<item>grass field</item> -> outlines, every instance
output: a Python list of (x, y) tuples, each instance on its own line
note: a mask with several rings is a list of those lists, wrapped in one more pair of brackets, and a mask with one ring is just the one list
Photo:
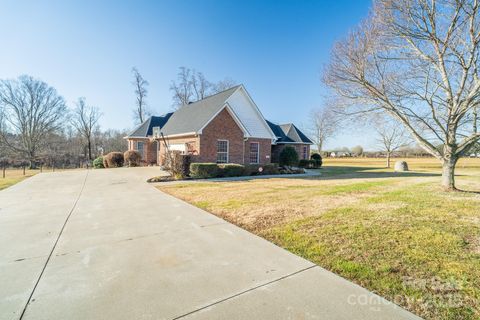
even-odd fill
[(39, 170), (28, 170), (28, 168), (25, 172), (25, 175), (23, 175), (23, 169), (7, 169), (5, 173), (5, 178), (3, 178), (3, 174), (1, 169), (0, 172), (0, 190), (4, 189), (17, 183), (40, 172)]
[(433, 159), (407, 159), (412, 172), (399, 175), (384, 167), (384, 159), (325, 159), (321, 177), (303, 178), (283, 178), (229, 182), (206, 182), (160, 186), (161, 190), (178, 197), (234, 223), (381, 295), (422, 317), (430, 319), (480, 319), (480, 159), (464, 159), (459, 163), (457, 181), (459, 188), (471, 192), (446, 193), (440, 187), (440, 165)]

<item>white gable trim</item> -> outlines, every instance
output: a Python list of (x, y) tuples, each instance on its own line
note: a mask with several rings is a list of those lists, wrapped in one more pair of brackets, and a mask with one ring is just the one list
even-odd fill
[[(235, 92), (242, 90), (244, 94), (253, 107), (254, 110), (261, 119), (261, 121), (264, 126), (270, 134), (271, 136), (272, 141), (273, 143), (277, 139), (275, 135), (268, 124), (267, 124), (263, 115), (258, 107), (251, 97), (250, 95), (243, 85), (242, 83), (237, 90)], [(233, 96), (233, 95), (234, 94), (230, 95)], [(228, 103), (228, 98), (227, 101)]]
[(214, 119), (225, 109), (226, 109), (233, 119), (243, 132), (244, 133), (244, 137), (250, 137), (250, 134), (243, 124), (241, 122), (228, 103), (224, 103), (226, 104), (216, 112), (201, 128), (198, 132), (198, 134), (202, 134), (204, 128)]

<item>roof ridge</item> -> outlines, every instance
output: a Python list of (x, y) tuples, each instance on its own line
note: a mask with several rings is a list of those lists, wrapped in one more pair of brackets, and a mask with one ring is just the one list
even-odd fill
[(161, 115), (153, 115), (149, 117), (153, 117), (160, 118), (165, 117), (169, 114), (173, 114), (174, 112), (173, 110), (172, 112), (168, 112)]
[(190, 104), (185, 104), (180, 107), (189, 106), (191, 105), (205, 100), (215, 96), (226, 92), (235, 88), (236, 89), (244, 85), (240, 84), (235, 86), (234, 86), (219, 92), (213, 94), (205, 97), (202, 99), (192, 102), (188, 103)]

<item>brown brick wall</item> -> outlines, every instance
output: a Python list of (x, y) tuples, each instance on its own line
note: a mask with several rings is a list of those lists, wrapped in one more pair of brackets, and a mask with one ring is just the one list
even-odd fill
[[(168, 137), (166, 138), (167, 142), (169, 145), (176, 144), (187, 144), (188, 148), (188, 152), (193, 156), (192, 158), (192, 162), (197, 161), (199, 161), (197, 159), (199, 152), (199, 137), (197, 136), (183, 136), (179, 137), (173, 137), (175, 138)], [(165, 146), (163, 141), (161, 141), (160, 145), (160, 149), (158, 163), (161, 165), (163, 161), (165, 152)]]
[[(264, 164), (271, 163), (271, 157), (272, 147), (270, 139), (250, 138), (244, 142), (244, 133), (237, 124), (228, 111), (224, 109), (204, 128), (201, 135), (193, 136), (166, 137), (169, 144), (188, 144), (190, 153), (192, 154), (192, 162), (216, 162), (217, 156), (217, 140), (228, 140), (229, 144), (229, 163), (250, 164), (250, 142), (259, 142), (259, 163)], [(165, 152), (164, 141), (159, 141), (160, 145), (158, 154), (149, 139), (129, 139), (129, 150), (134, 150), (136, 141), (140, 140), (145, 142), (145, 152), (144, 156), (147, 161), (153, 161), (161, 165)]]
[(279, 162), (279, 156), (281, 152), (286, 146), (289, 146), (294, 147), (299, 157), (299, 159), (304, 159), (303, 156), (303, 147), (306, 146), (307, 148), (307, 159), (309, 158), (310, 150), (310, 145), (306, 144), (279, 144), (277, 145), (273, 145), (272, 148), (272, 162), (277, 163)]
[(250, 164), (250, 143), (254, 142), (258, 142), (259, 144), (259, 164), (267, 164), (271, 163), (271, 150), (272, 146), (271, 143), (271, 139), (249, 138), (248, 139), (244, 144), (245, 148), (245, 152), (244, 163), (246, 164)]
[(226, 109), (224, 109), (204, 128), (200, 137), (200, 142), (199, 155), (196, 161), (201, 162), (216, 162), (217, 156), (217, 140), (229, 140), (229, 162), (243, 164), (244, 154), (243, 132)]
[(128, 139), (128, 149), (131, 150), (137, 150), (137, 142), (140, 141), (144, 143), (144, 151), (142, 157), (143, 161), (141, 162), (145, 165), (148, 165), (157, 164), (157, 147), (156, 142), (152, 141), (151, 142), (149, 138), (142, 139), (138, 138), (134, 138), (132, 139)]

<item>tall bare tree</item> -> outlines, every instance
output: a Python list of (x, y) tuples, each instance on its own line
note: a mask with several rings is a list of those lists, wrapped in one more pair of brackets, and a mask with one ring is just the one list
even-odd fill
[(208, 81), (202, 73), (195, 70), (193, 70), (192, 73), (191, 79), (191, 83), (193, 90), (193, 97), (195, 101), (201, 100), (212, 93), (212, 88), (213, 88), (212, 84)]
[(94, 132), (98, 125), (98, 122), (101, 116), (100, 110), (96, 107), (87, 105), (84, 97), (78, 99), (78, 101), (72, 115), (71, 122), (84, 142), (85, 147), (87, 152), (88, 160), (93, 160), (93, 142)]
[(146, 99), (148, 91), (147, 90), (147, 86), (150, 84), (142, 76), (136, 67), (132, 68), (132, 72), (134, 79), (132, 83), (135, 88), (136, 102), (136, 106), (134, 110), (134, 120), (138, 123), (143, 123), (150, 114), (147, 106)]
[(376, 131), (379, 137), (377, 140), (378, 145), (382, 148), (385, 153), (386, 157), (386, 164), (387, 168), (391, 168), (391, 157), (393, 153), (404, 147), (408, 146), (411, 140), (408, 134), (405, 129), (401, 126), (399, 126), (395, 123), (383, 122), (382, 123), (378, 122), (376, 126)]
[(326, 107), (315, 109), (310, 110), (310, 129), (309, 127), (310, 134), (317, 147), (319, 153), (321, 152), (324, 144), (328, 139), (332, 138), (337, 131), (339, 127), (339, 123), (340, 119), (338, 114), (334, 112), (334, 109), (330, 106), (324, 106)]
[[(365, 21), (344, 40), (337, 43), (333, 50), (330, 64), (326, 70), (324, 80), (334, 91), (344, 107), (348, 108), (350, 112), (379, 112), (387, 114), (405, 127), (421, 146), (443, 164), (442, 185), (449, 190), (455, 190), (455, 169), (458, 159), (480, 139), (480, 134), (473, 129), (472, 123), (477, 116), (474, 111), (480, 100), (479, 55), (480, 33), (478, 0), (375, 0), (371, 16)], [(435, 148), (440, 144), (441, 148)]]
[(238, 84), (232, 79), (227, 77), (222, 80), (218, 81), (217, 83), (213, 84), (213, 92), (216, 93), (227, 90), (228, 89), (233, 87)]
[(127, 151), (128, 147), (127, 143), (124, 138), (129, 133), (128, 130), (116, 130), (110, 129), (103, 132), (99, 131), (100, 130), (96, 131), (96, 135), (97, 145), (103, 150), (104, 154), (111, 152), (122, 152)]
[(227, 78), (214, 84), (206, 79), (203, 73), (186, 67), (180, 67), (177, 76), (177, 80), (172, 82), (170, 88), (173, 94), (173, 103), (175, 108), (177, 109), (184, 105), (203, 99), (208, 96), (225, 90), (234, 86), (233, 80)]
[[(64, 118), (67, 110), (64, 99), (57, 94), (56, 90), (44, 82), (33, 78), (29, 76), (21, 76), (16, 80), (4, 80), (0, 81), (0, 103), (4, 109), (4, 113), (5, 129), (1, 131), (0, 137), (5, 145), (25, 157), (30, 161), (30, 166), (34, 168), (37, 153), (48, 144), (48, 135), (58, 130), (62, 127)], [(13, 141), (10, 138), (12, 135), (20, 138)]]

